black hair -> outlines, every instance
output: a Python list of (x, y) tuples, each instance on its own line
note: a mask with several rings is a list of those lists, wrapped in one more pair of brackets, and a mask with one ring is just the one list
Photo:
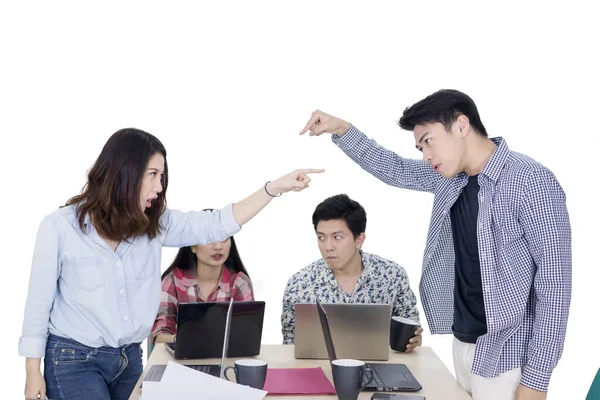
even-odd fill
[(476, 106), (473, 100), (466, 94), (456, 90), (444, 89), (434, 93), (405, 109), (398, 123), (402, 129), (413, 131), (416, 125), (420, 125), (428, 123), (442, 123), (448, 132), (452, 125), (460, 115), (464, 115), (468, 118), (471, 125), (478, 134), (487, 137), (487, 132), (481, 120)]
[(345, 194), (339, 194), (326, 199), (317, 206), (313, 214), (312, 219), (315, 231), (317, 230), (317, 225), (320, 221), (324, 221), (338, 219), (343, 219), (355, 238), (365, 231), (367, 219), (365, 209), (357, 202), (351, 199)]
[[(191, 246), (187, 246), (179, 249), (178, 253), (171, 264), (162, 275), (161, 279), (163, 279), (177, 267), (180, 269), (185, 271), (190, 270), (195, 270), (197, 265), (197, 255), (191, 251)], [(224, 264), (231, 272), (235, 273), (242, 272), (248, 276), (249, 275), (241, 259), (233, 235), (229, 238), (231, 241), (230, 252)], [(207, 209), (203, 211), (211, 211), (211, 209)]]

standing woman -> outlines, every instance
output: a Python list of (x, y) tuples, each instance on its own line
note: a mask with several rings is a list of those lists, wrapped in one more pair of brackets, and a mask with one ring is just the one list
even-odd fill
[[(34, 252), (22, 333), (19, 344), (19, 354), (26, 358), (25, 398), (78, 399), (128, 399), (143, 370), (140, 343), (148, 336), (157, 314), (161, 292), (160, 266), (162, 246), (179, 247), (223, 241), (234, 234), (276, 196), (289, 191), (302, 191), (310, 181), (308, 174), (324, 170), (297, 170), (265, 185), (244, 200), (216, 211), (184, 212), (165, 208), (168, 173), (165, 148), (157, 138), (143, 131), (129, 128), (120, 130), (110, 137), (88, 175), (88, 181), (81, 194), (70, 199), (65, 206), (45, 217), (39, 227)], [(44, 376), (39, 370), (44, 357)]]

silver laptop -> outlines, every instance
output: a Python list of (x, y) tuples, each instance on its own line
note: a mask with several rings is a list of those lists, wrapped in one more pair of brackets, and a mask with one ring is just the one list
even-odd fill
[[(221, 362), (220, 364), (204, 365), (194, 365), (186, 364), (185, 366), (208, 374), (219, 378), (223, 378), (225, 360), (228, 352), (229, 343), (233, 304), (233, 296), (229, 303), (226, 320)], [(143, 381), (148, 381), (159, 382), (161, 379), (166, 369), (166, 365), (162, 364), (152, 365), (150, 370), (146, 374)], [(169, 351), (173, 357), (175, 355), (170, 351)], [(168, 351), (170, 349), (166, 347)]]
[[(321, 304), (327, 313), (331, 329), (331, 333), (336, 345), (336, 350), (339, 357), (344, 358), (364, 360), (389, 360), (389, 344), (390, 326), (392, 307), (387, 304)], [(325, 359), (329, 358), (323, 335), (316, 303), (296, 303), (295, 308), (295, 359)]]
[[(369, 363), (365, 363), (365, 367), (371, 369), (373, 376), (371, 382), (367, 383), (365, 378), (365, 390), (378, 392), (387, 391), (400, 391), (413, 392), (421, 390), (422, 387), (405, 364)], [(332, 336), (327, 312), (317, 299), (316, 301), (323, 338), (326, 344), (328, 356), (331, 362), (338, 359), (335, 345)]]

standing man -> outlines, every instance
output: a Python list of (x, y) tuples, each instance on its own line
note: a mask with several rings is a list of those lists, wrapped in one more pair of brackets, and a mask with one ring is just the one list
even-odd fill
[(503, 137), (488, 138), (474, 101), (464, 93), (454, 90), (440, 90), (406, 109), (398, 124), (414, 133), (416, 148), (423, 153), (423, 161), (404, 158), (380, 146), (348, 122), (316, 110), (301, 133), (309, 132), (311, 136), (332, 133), (332, 141), (364, 169), (387, 184), (402, 188), (434, 193), (434, 202), (424, 256), (420, 295), (432, 334), (454, 334), (453, 357), (457, 381), (476, 399), (545, 400), (550, 377), (562, 353), (571, 296), (571, 232), (564, 191), (551, 171), (527, 156), (511, 151)]

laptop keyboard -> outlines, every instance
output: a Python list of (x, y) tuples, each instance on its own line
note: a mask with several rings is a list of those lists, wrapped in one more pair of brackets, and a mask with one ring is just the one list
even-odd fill
[(151, 368), (150, 370), (145, 377), (144, 380), (155, 382), (160, 381), (161, 378), (164, 373), (164, 369), (155, 368)]
[(214, 376), (218, 376), (219, 375), (220, 369), (218, 365), (185, 365), (188, 367), (197, 371), (209, 374)]
[[(219, 377), (220, 373), (220, 365), (185, 365), (185, 366), (195, 370), (201, 372), (217, 377)], [(152, 367), (143, 380), (156, 382), (160, 381), (163, 375), (167, 365), (157, 365)]]

